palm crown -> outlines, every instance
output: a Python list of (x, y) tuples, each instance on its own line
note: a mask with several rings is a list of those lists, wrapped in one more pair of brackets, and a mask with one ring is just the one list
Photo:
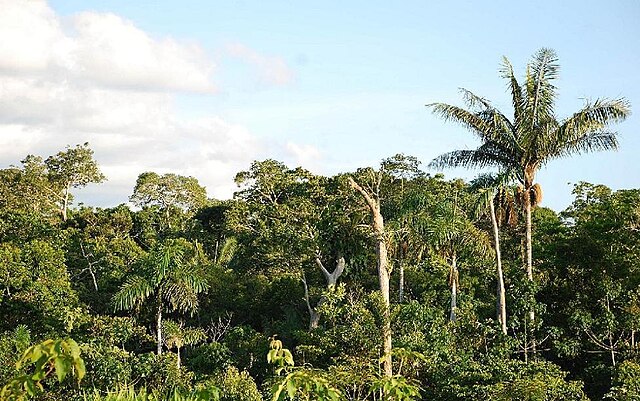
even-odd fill
[(538, 169), (551, 160), (572, 154), (603, 150), (618, 149), (617, 133), (607, 130), (608, 124), (625, 119), (629, 113), (629, 103), (623, 99), (610, 100), (598, 99), (592, 103), (588, 102), (583, 108), (560, 122), (554, 114), (556, 88), (553, 83), (559, 72), (558, 58), (553, 50), (543, 48), (537, 52), (527, 69), (524, 84), (519, 83), (508, 60), (504, 58), (500, 74), (507, 80), (512, 99), (513, 116), (511, 120), (493, 106), (489, 101), (462, 88), (463, 97), (470, 110), (442, 103), (430, 104), (434, 112), (445, 119), (459, 122), (478, 135), (482, 143), (476, 150), (457, 150), (442, 155), (433, 160), (430, 165), (437, 168), (448, 167), (485, 167), (494, 166), (514, 171), (519, 181), (527, 188), (531, 187)]
[(435, 113), (445, 119), (459, 122), (477, 135), (482, 143), (476, 150), (457, 150), (440, 155), (430, 163), (430, 167), (470, 167), (474, 168), (497, 167), (506, 173), (515, 176), (522, 186), (522, 197), (526, 218), (527, 276), (532, 281), (531, 210), (534, 205), (531, 198), (540, 198), (539, 186), (534, 184), (536, 172), (549, 161), (576, 153), (618, 149), (617, 133), (607, 129), (609, 124), (623, 120), (630, 114), (629, 103), (623, 99), (610, 100), (600, 99), (590, 102), (571, 116), (559, 122), (554, 113), (556, 89), (553, 83), (559, 72), (558, 58), (552, 49), (541, 48), (527, 67), (524, 84), (519, 83), (508, 60), (504, 58), (501, 70), (501, 76), (507, 80), (512, 99), (513, 115), (512, 120), (494, 107), (489, 101), (462, 88), (463, 97), (469, 109), (441, 103), (428, 104)]

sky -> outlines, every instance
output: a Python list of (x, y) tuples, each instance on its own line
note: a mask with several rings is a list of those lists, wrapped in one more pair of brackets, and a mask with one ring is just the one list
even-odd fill
[[(30, 0), (0, 0), (0, 168), (16, 165), (29, 153), (46, 157), (73, 145), (88, 142), (108, 181), (76, 190), (76, 201), (93, 206), (108, 207), (127, 202), (139, 174), (148, 171), (195, 176), (212, 197), (223, 199), (233, 196), (235, 173), (249, 168), (252, 161), (272, 158), (325, 176), (378, 164), (381, 160), (399, 153), (416, 156), (426, 166), (434, 157), (454, 149), (473, 149), (479, 144), (472, 134), (461, 127), (441, 120), (424, 105), (437, 101), (462, 105), (459, 88), (463, 87), (491, 100), (499, 108), (510, 113), (510, 99), (498, 69), (505, 55), (520, 78), (535, 51), (545, 46), (556, 50), (561, 68), (558, 86), (557, 115), (564, 118), (582, 107), (586, 99), (625, 97), (631, 104), (632, 116), (611, 128), (619, 133), (619, 152), (588, 154), (550, 162), (540, 172), (537, 180), (546, 191), (542, 205), (560, 211), (572, 203), (571, 187), (580, 181), (604, 184), (614, 189), (640, 188), (640, 117), (633, 113), (640, 104), (640, 2), (636, 1), (417, 1), (262, 1)], [(445, 176), (472, 179), (479, 171), (448, 170)]]

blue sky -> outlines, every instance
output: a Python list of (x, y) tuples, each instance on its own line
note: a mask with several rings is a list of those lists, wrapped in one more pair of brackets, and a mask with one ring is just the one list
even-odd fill
[[(48, 155), (70, 144), (89, 140), (111, 181), (80, 191), (78, 200), (107, 207), (127, 200), (137, 175), (145, 170), (168, 171), (194, 176), (207, 186), (210, 196), (227, 197), (233, 190), (232, 174), (248, 167), (251, 160), (270, 157), (326, 175), (370, 165), (399, 152), (416, 156), (425, 164), (443, 151), (476, 147), (474, 136), (460, 127), (437, 120), (424, 105), (436, 101), (460, 104), (459, 87), (464, 87), (493, 101), (500, 108), (509, 109), (509, 98), (498, 70), (503, 55), (508, 57), (521, 77), (532, 54), (541, 47), (554, 48), (560, 57), (558, 116), (564, 117), (583, 106), (583, 99), (626, 97), (634, 107), (640, 104), (640, 23), (640, 4), (636, 1), (493, 1), (489, 2), (361, 1), (340, 2), (242, 1), (61, 1), (40, 2), (34, 21), (53, 21), (52, 33), (42, 34), (51, 48), (62, 48), (36, 73), (32, 64), (0, 65), (0, 80), (6, 74), (14, 86), (28, 85), (20, 92), (5, 91), (3, 102), (22, 102), (20, 93), (34, 91), (33, 78), (47, 83), (49, 90), (44, 98), (34, 95), (32, 101), (57, 118), (47, 125), (25, 111), (23, 119), (0, 116), (0, 136), (22, 141), (12, 150), (0, 151), (0, 165), (15, 164), (28, 153)], [(635, 156), (640, 149), (639, 118), (634, 115), (614, 128), (620, 133), (621, 149), (617, 153), (585, 155), (551, 163), (538, 175), (546, 197), (543, 204), (560, 211), (572, 201), (569, 182), (588, 181), (618, 188), (640, 188), (640, 168)], [(447, 176), (473, 177), (477, 172), (447, 171)], [(27, 57), (16, 50), (4, 55), (0, 46), (0, 56)], [(21, 0), (0, 0), (19, 9)], [(104, 129), (99, 121), (122, 121)], [(5, 28), (6, 35), (23, 33), (18, 26), (15, 31)], [(75, 98), (96, 100), (78, 106)], [(59, 110), (51, 104), (72, 104)], [(101, 107), (114, 112), (106, 116)]]

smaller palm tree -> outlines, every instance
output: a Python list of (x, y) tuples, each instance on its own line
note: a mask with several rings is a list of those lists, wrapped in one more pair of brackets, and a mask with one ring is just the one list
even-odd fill
[(507, 318), (506, 305), (506, 298), (500, 246), (499, 225), (501, 220), (512, 220), (516, 214), (515, 200), (516, 198), (514, 188), (511, 184), (517, 179), (513, 174), (507, 171), (496, 174), (481, 174), (476, 179), (471, 182), (471, 189), (477, 193), (475, 212), (476, 216), (480, 217), (488, 213), (492, 224), (492, 228), (494, 239), (494, 247), (496, 258), (497, 292), (497, 302), (496, 307), (498, 320), (500, 323), (503, 334), (507, 335), (506, 316)]
[(175, 348), (177, 356), (177, 366), (179, 370), (181, 366), (181, 349), (186, 345), (195, 345), (203, 342), (206, 340), (207, 336), (204, 330), (200, 328), (194, 328), (186, 327), (181, 323), (176, 322), (172, 320), (165, 320), (163, 323), (163, 331), (165, 334), (165, 339), (164, 337), (165, 344), (169, 350)]
[[(458, 256), (462, 250), (471, 250), (477, 254), (485, 255), (489, 249), (488, 240), (485, 233), (476, 228), (466, 215), (459, 205), (457, 194), (453, 200), (448, 200), (434, 204), (424, 203), (420, 211), (411, 216), (411, 228), (415, 236), (420, 238), (424, 248), (432, 250), (440, 257), (449, 268), (448, 283), (451, 290), (449, 320), (456, 321), (457, 297), (460, 288), (459, 281)], [(422, 202), (427, 202), (426, 197), (418, 197), (413, 200), (418, 207)]]
[(157, 348), (158, 355), (162, 354), (163, 337), (162, 332), (162, 318), (165, 311), (171, 312), (176, 311), (193, 315), (198, 309), (198, 294), (205, 291), (208, 287), (202, 266), (202, 255), (198, 248), (191, 245), (187, 240), (181, 238), (167, 240), (155, 246), (144, 261), (142, 268), (138, 275), (131, 276), (124, 283), (113, 299), (117, 310), (128, 310), (136, 308), (151, 300), (156, 310)]

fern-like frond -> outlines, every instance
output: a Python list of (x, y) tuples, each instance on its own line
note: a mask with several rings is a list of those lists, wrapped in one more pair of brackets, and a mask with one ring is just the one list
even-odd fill
[(127, 279), (119, 290), (114, 296), (113, 300), (116, 310), (123, 310), (130, 309), (144, 302), (155, 290), (148, 280), (139, 276), (132, 276)]
[(433, 113), (439, 116), (446, 121), (451, 121), (456, 122), (464, 126), (476, 134), (480, 139), (484, 139), (491, 130), (491, 127), (487, 125), (485, 121), (477, 115), (460, 107), (455, 106), (442, 103), (433, 103), (426, 106), (432, 108)]
[(558, 76), (559, 70), (558, 57), (553, 49), (541, 48), (534, 56), (530, 65), (530, 72), (527, 77), (527, 100), (526, 109), (528, 129), (532, 130), (540, 121), (549, 117), (553, 116), (553, 111), (556, 95), (556, 88), (552, 83)]
[[(514, 126), (521, 125), (522, 115), (524, 109), (526, 105), (523, 90), (514, 74), (512, 65), (506, 57), (503, 57), (503, 62), (500, 70), (501, 76), (507, 80), (512, 99), (512, 106), (514, 110), (514, 120), (513, 122)], [(513, 132), (518, 132), (514, 128)]]

